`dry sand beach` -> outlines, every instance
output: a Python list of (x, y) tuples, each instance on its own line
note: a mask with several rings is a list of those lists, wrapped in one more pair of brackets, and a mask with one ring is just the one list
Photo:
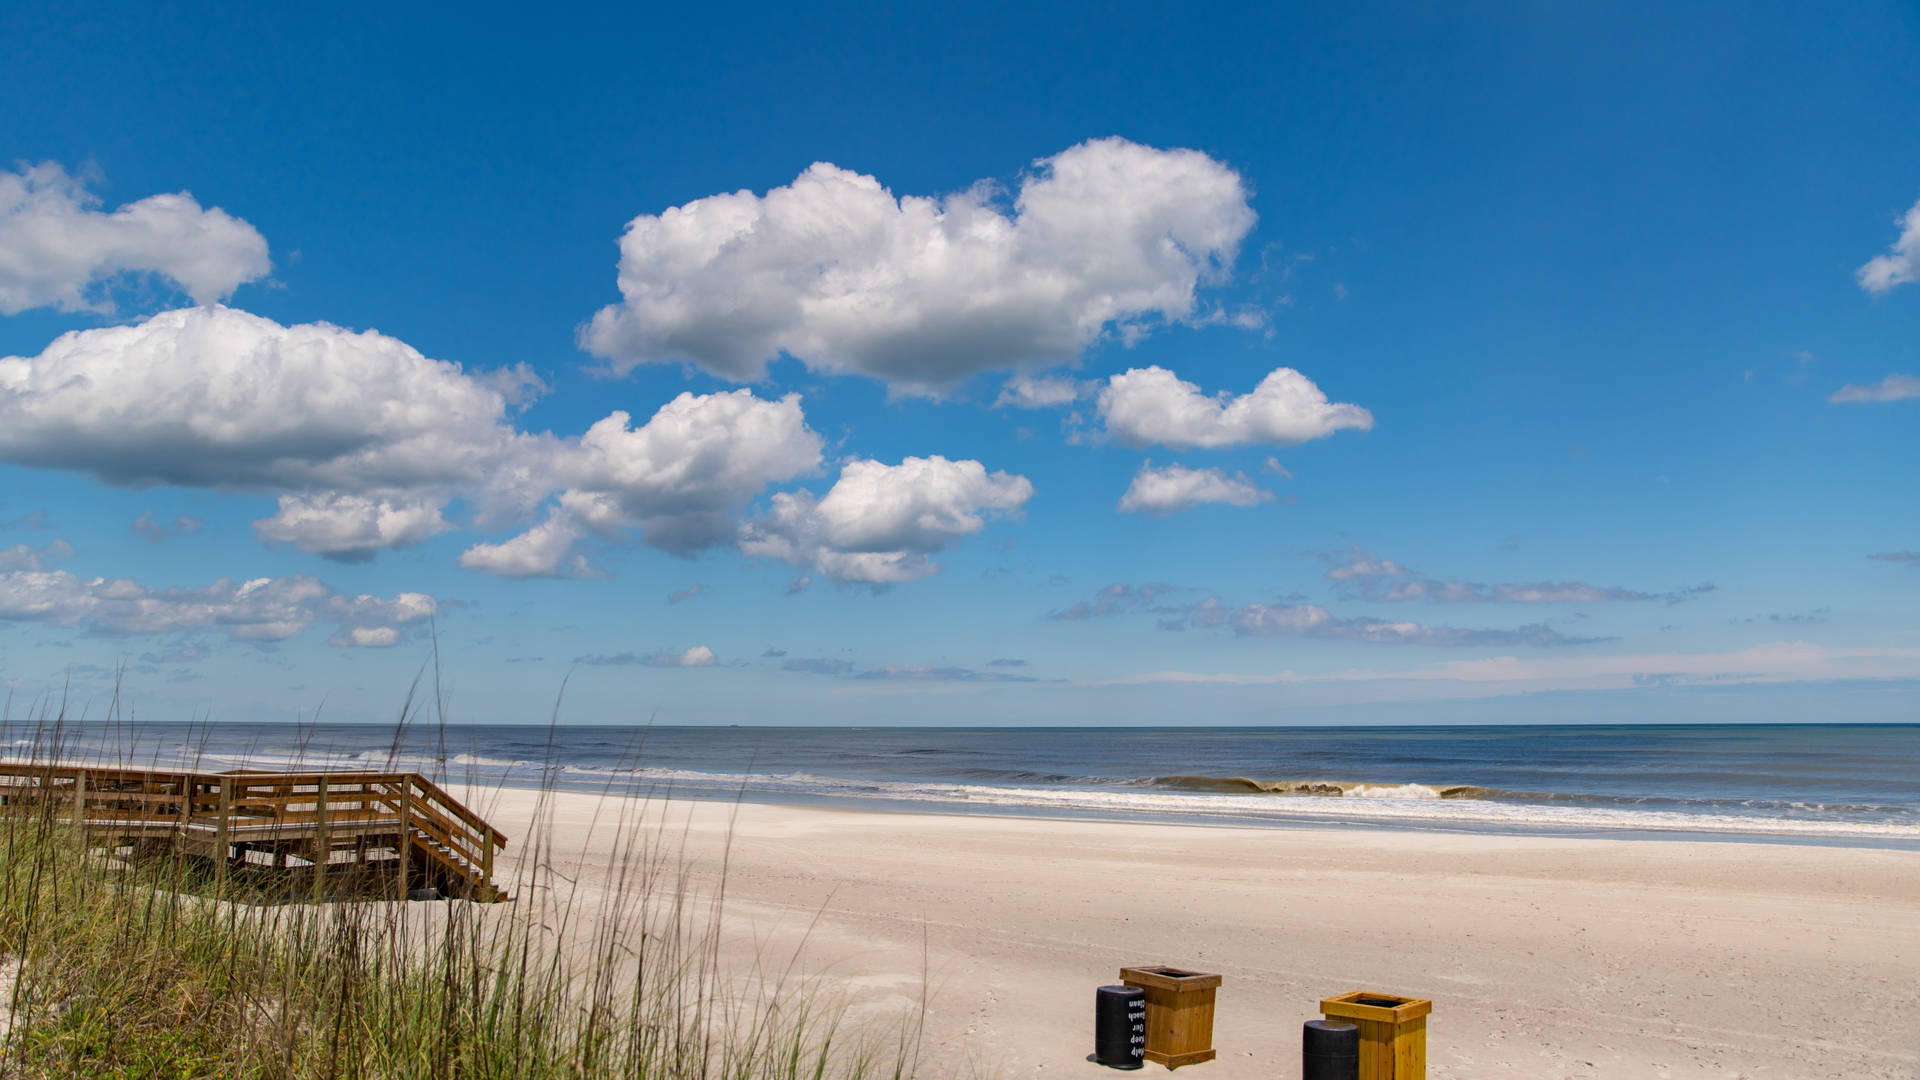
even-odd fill
[[(923, 1061), (932, 1072), (965, 1075), (1099, 1075), (1090, 1063), (1092, 990), (1128, 963), (1175, 963), (1224, 974), (1215, 1037), (1219, 1060), (1195, 1067), (1201, 1076), (1278, 1078), (1297, 1073), (1299, 1030), (1320, 997), (1360, 988), (1432, 997), (1430, 1077), (1466, 1080), (1659, 1077), (1900, 1078), (1920, 1074), (1920, 852), (1806, 845), (1516, 836), (1342, 828), (1243, 828), (661, 801), (647, 807), (710, 886), (725, 860), (727, 936), (737, 964), (756, 952), (781, 962), (800, 947), (801, 969), (824, 973), (851, 998), (853, 1015), (878, 1020), (914, 1012), (927, 991)], [(553, 864), (591, 895), (605, 886), (615, 812), (594, 795), (553, 794)], [(535, 792), (509, 789), (472, 794), (502, 828), (522, 837), (535, 817)]]

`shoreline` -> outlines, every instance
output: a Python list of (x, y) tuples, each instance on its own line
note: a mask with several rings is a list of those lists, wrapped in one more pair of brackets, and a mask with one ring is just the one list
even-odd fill
[(1521, 835), (1756, 841), (1769, 844), (1841, 844), (1920, 850), (1920, 787), (1902, 764), (1920, 755), (1920, 724), (1524, 725), (1323, 730), (1287, 727), (1046, 729), (691, 727), (643, 725), (382, 726), (238, 722), (193, 730), (148, 723), (63, 727), (63, 756), (190, 762), (203, 767), (385, 768), (483, 784), (561, 784), (572, 790), (927, 813), (1158, 822), (1198, 821), (1244, 827), (1379, 827)]
[[(1852, 848), (1920, 852), (1920, 825), (1895, 833), (1846, 832), (1848, 826), (1836, 823), (1829, 832), (1761, 828), (1761, 820), (1725, 815), (1671, 813), (1676, 825), (1659, 827), (1574, 822), (1558, 826), (1536, 821), (1451, 820), (1441, 816), (1341, 816), (1336, 808), (1351, 797), (1275, 796), (1271, 798), (1298, 799), (1302, 805), (1267, 814), (1207, 810), (1157, 811), (931, 799), (912, 800), (882, 796), (857, 796), (748, 787), (743, 789), (691, 788), (660, 781), (629, 786), (562, 783), (555, 790), (583, 796), (711, 803), (733, 803), (843, 810), (866, 813), (1201, 826), (1242, 829), (1341, 829), (1402, 831), (1445, 834), (1638, 841), (1723, 843)], [(541, 790), (538, 779), (508, 778), (474, 785), (478, 789)], [(1751, 828), (1718, 828), (1680, 824), (1693, 818), (1732, 823), (1754, 822)], [(1419, 808), (1434, 800), (1405, 800)], [(468, 782), (449, 778), (447, 782), (462, 786)], [(1252, 795), (1223, 798), (1262, 798)]]
[(1575, 836), (1920, 849), (1920, 787), (1902, 764), (1920, 752), (1920, 725), (1791, 724), (1649, 725), (1529, 725), (1322, 730), (1293, 728), (1043, 729), (688, 727), (637, 725), (382, 726), (240, 722), (194, 730), (148, 723), (63, 727), (63, 756), (193, 762), (198, 768), (384, 768), (477, 784), (562, 785), (570, 790), (882, 811), (1172, 823), (1191, 821), (1242, 827), (1378, 827), (1527, 836)]
[[(846, 793), (753, 785), (726, 773), (660, 778), (633, 772), (563, 769), (544, 786), (581, 797), (803, 807), (868, 813), (1199, 826), (1255, 830), (1280, 829), (1387, 830), (1436, 834), (1831, 847), (1920, 852), (1920, 825), (1801, 820), (1707, 812), (1641, 811), (1639, 821), (1608, 820), (1585, 807), (1487, 799), (1407, 798), (1254, 793), (1226, 795), (1150, 792), (1166, 809), (1096, 804), (1114, 788), (1062, 787), (1045, 792), (1048, 798), (1029, 801)], [(539, 792), (544, 784), (539, 777), (504, 775), (481, 779), (472, 768), (461, 778), (457, 768), (423, 768), (420, 761), (400, 761), (393, 768), (419, 772), (445, 786), (480, 792), (499, 790)], [(241, 767), (302, 770), (301, 764), (246, 758)], [(306, 772), (354, 771), (337, 760), (306, 764)], [(1036, 789), (978, 784), (969, 790), (1014, 794)], [(123, 763), (78, 757), (64, 763), (118, 767)], [(1476, 806), (1503, 808), (1511, 813), (1471, 815)], [(164, 771), (185, 766), (150, 761), (139, 766)], [(906, 787), (942, 786), (937, 782), (888, 781)], [(0, 754), (0, 764), (38, 761)], [(1466, 807), (1469, 812), (1435, 813), (1433, 807)], [(594, 780), (567, 778), (568, 772), (595, 774)], [(836, 781), (858, 787), (872, 781)]]
[[(897, 1016), (930, 990), (923, 1061), (1001, 1076), (1087, 1070), (1093, 987), (1113, 980), (1122, 964), (1178, 963), (1224, 974), (1211, 1075), (1275, 1077), (1298, 1067), (1299, 1027), (1321, 997), (1362, 987), (1433, 998), (1430, 1076), (1437, 1080), (1573, 1077), (1836, 1076), (1907, 1080), (1920, 1065), (1920, 1035), (1861, 1016), (1862, 994), (1899, 1016), (1920, 1008), (1920, 853), (1879, 848), (1445, 832), (1377, 827), (1241, 828), (1201, 822), (1155, 823), (656, 798), (643, 803), (560, 789), (549, 793), (548, 859), (589, 896), (605, 891), (614, 821), (635, 812), (680, 845), (695, 879), (715, 884), (724, 865), (727, 934), (742, 957), (793, 950), (803, 971), (821, 972), (861, 1017)], [(524, 840), (540, 791), (488, 786), (468, 792), (479, 812)], [(521, 842), (503, 852), (503, 879), (533, 846)]]

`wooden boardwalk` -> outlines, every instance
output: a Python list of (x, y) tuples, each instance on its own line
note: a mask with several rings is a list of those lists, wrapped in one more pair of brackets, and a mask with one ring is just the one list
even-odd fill
[(157, 848), (212, 861), (217, 875), (242, 866), (309, 874), (316, 888), (340, 876), (381, 882), (392, 895), (403, 896), (411, 889), (435, 888), (444, 896), (490, 902), (510, 899), (493, 881), (494, 854), (508, 838), (429, 780), (417, 773), (236, 771), (216, 773), (68, 765), (0, 764), (0, 806), (31, 806), (47, 810), (55, 821), (83, 833), (87, 841), (150, 850)]

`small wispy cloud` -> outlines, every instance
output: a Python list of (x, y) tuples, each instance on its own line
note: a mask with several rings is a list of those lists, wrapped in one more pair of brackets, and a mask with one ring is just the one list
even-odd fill
[(994, 408), (1042, 409), (1062, 407), (1072, 403), (1089, 389), (1071, 377), (1021, 374), (1008, 378), (994, 404)]
[(26, 544), (19, 544), (6, 548), (0, 548), (0, 572), (23, 571), (41, 571), (69, 560), (74, 554), (74, 548), (65, 539), (55, 539), (51, 543), (37, 547)]
[(1076, 683), (1085, 686), (1122, 686), (1179, 683), (1246, 685), (1374, 684), (1449, 684), (1489, 695), (1564, 690), (1624, 690), (1679, 686), (1711, 686), (1851, 680), (1920, 680), (1920, 649), (1882, 648), (1838, 649), (1798, 641), (1759, 645), (1735, 651), (1712, 653), (1596, 654), (1557, 652), (1524, 657), (1513, 655), (1446, 661), (1409, 668), (1344, 670), (1316, 674), (1165, 671), (1142, 672)]
[(162, 650), (142, 653), (140, 659), (147, 664), (188, 663), (203, 661), (211, 656), (211, 650), (203, 643), (180, 643)]
[(863, 671), (851, 677), (862, 680), (937, 682), (1012, 682), (1028, 683), (1040, 681), (1030, 676), (978, 671), (962, 667), (946, 666), (905, 665), (885, 667)]
[[(1300, 637), (1374, 644), (1401, 644), (1462, 647), (1475, 646), (1513, 646), (1546, 647), (1588, 644), (1611, 639), (1567, 635), (1544, 623), (1532, 623), (1513, 629), (1474, 629), (1368, 617), (1338, 617), (1321, 605), (1310, 603), (1296, 593), (1269, 602), (1232, 606), (1212, 594), (1196, 601), (1174, 603), (1162, 598), (1175, 587), (1162, 585), (1134, 588), (1117, 584), (1102, 589), (1095, 598), (1049, 614), (1049, 619), (1073, 621), (1130, 613), (1158, 615), (1157, 626), (1168, 631), (1227, 629), (1241, 637)], [(1381, 559), (1368, 565), (1394, 565)]]
[(1244, 605), (1224, 618), (1236, 635), (1258, 637), (1295, 636), (1375, 644), (1399, 644), (1456, 647), (1489, 646), (1558, 647), (1598, 643), (1609, 638), (1568, 636), (1544, 623), (1527, 624), (1514, 629), (1483, 629), (1433, 625), (1407, 620), (1386, 620), (1369, 617), (1338, 618), (1317, 604), (1261, 604)]
[(713, 666), (716, 661), (715, 653), (708, 647), (700, 644), (683, 651), (665, 650), (650, 654), (643, 655), (628, 651), (612, 654), (593, 654), (576, 657), (573, 663), (590, 666), (641, 666), (653, 668), (696, 668)]
[[(911, 664), (861, 669), (854, 663), (844, 659), (802, 657), (785, 660), (781, 666), (782, 670), (802, 674), (841, 678), (865, 682), (947, 683), (1029, 683), (1041, 681), (1030, 676), (995, 670), (984, 671), (958, 666), (915, 665)], [(1024, 667), (1025, 661), (995, 661), (988, 664), (989, 668)]]
[(1904, 374), (1890, 374), (1877, 383), (1862, 385), (1847, 384), (1830, 394), (1827, 400), (1831, 403), (1855, 404), (1892, 402), (1916, 398), (1920, 398), (1920, 376)]
[(782, 670), (806, 674), (837, 676), (850, 674), (855, 666), (850, 661), (824, 658), (794, 658), (785, 661), (781, 666)]
[(704, 587), (700, 584), (695, 584), (671, 593), (667, 596), (667, 604), (676, 605), (682, 602), (696, 598), (702, 595)]
[(203, 521), (184, 515), (179, 515), (169, 524), (160, 522), (150, 508), (132, 522), (131, 529), (137, 535), (150, 542), (160, 542), (176, 535), (190, 534), (199, 531), (204, 525)]
[(1178, 586), (1162, 583), (1148, 583), (1136, 587), (1115, 583), (1099, 589), (1092, 601), (1080, 601), (1066, 608), (1049, 612), (1045, 618), (1055, 621), (1078, 621), (1111, 616), (1144, 608), (1150, 609), (1157, 597), (1178, 590)]
[(1743, 619), (1728, 620), (1731, 624), (1748, 625), (1807, 625), (1827, 622), (1830, 614), (1830, 608), (1823, 607), (1804, 612), (1784, 613), (1780, 612), (1750, 616)]
[(1716, 591), (1710, 582), (1665, 592), (1651, 592), (1577, 581), (1556, 581), (1492, 583), (1432, 578), (1394, 561), (1377, 556), (1356, 545), (1342, 552), (1324, 557), (1329, 565), (1325, 577), (1339, 585), (1341, 594), (1346, 599), (1382, 603), (1422, 601), (1432, 603), (1501, 603), (1527, 605), (1654, 601), (1677, 603)]

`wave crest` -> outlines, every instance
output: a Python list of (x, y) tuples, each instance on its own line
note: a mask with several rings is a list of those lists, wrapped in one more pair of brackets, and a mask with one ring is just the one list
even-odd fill
[(1151, 778), (1148, 782), (1151, 786), (1184, 791), (1233, 794), (1237, 793), (1291, 796), (1420, 799), (1480, 799), (1497, 797), (1501, 793), (1494, 789), (1472, 785), (1436, 785), (1353, 781), (1291, 780), (1267, 780), (1242, 777), (1170, 776)]

